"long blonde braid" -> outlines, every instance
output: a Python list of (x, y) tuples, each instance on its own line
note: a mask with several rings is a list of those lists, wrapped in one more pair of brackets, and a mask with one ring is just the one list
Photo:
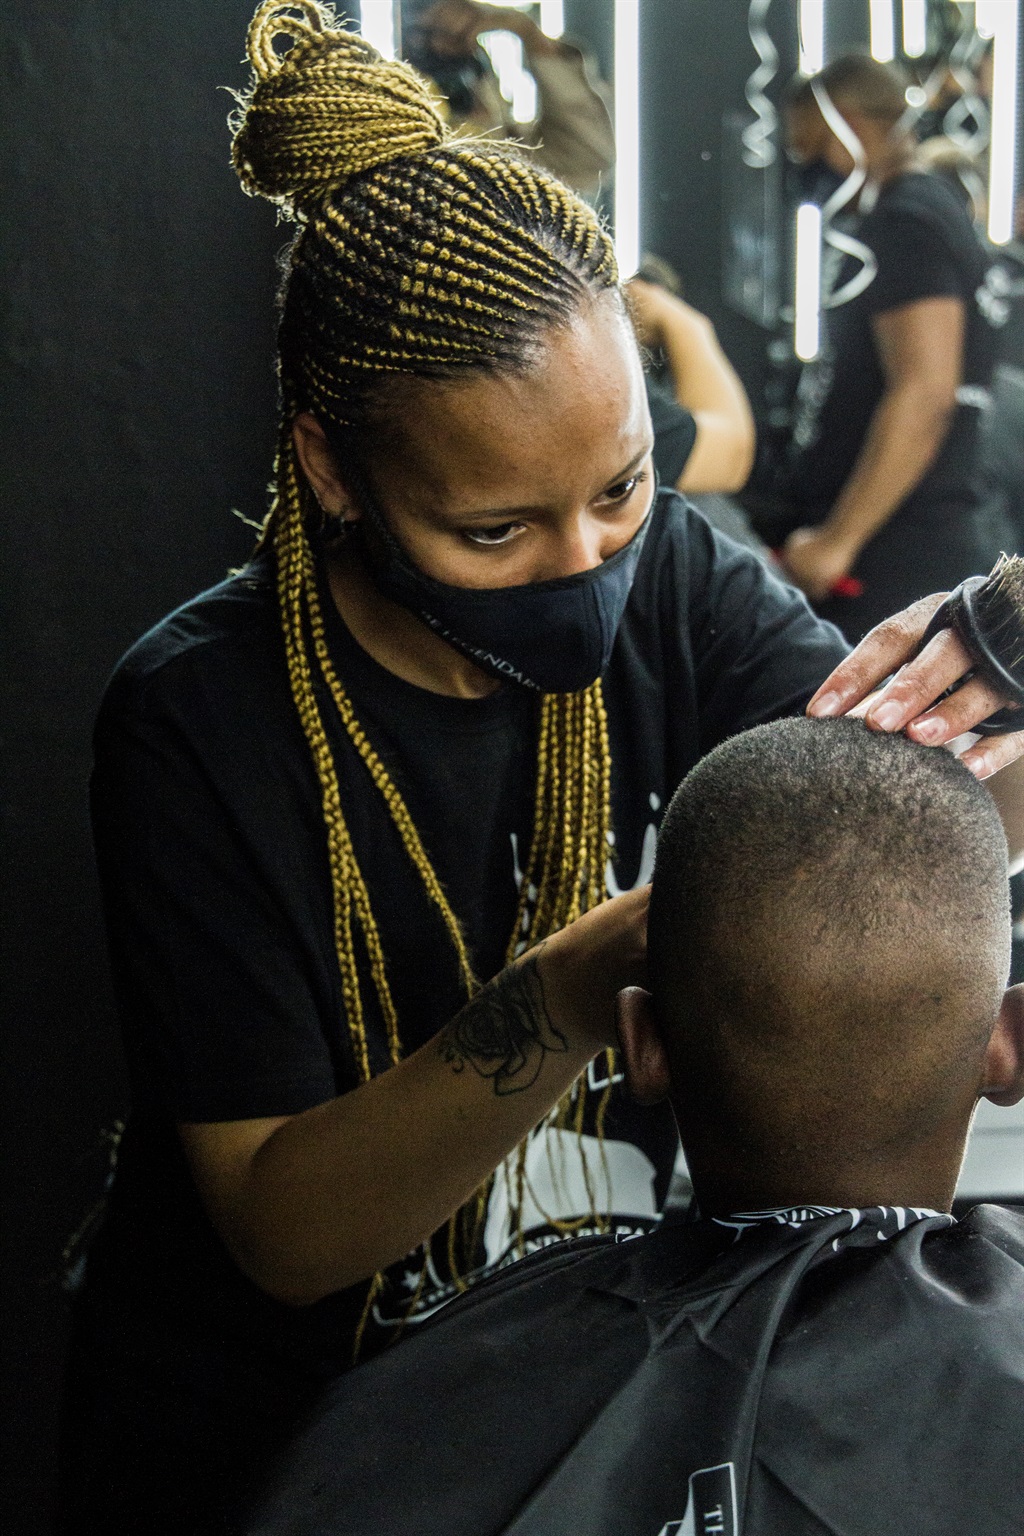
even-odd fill
[[(359, 722), (327, 648), (310, 534), (318, 515), (298, 465), (290, 428), (299, 409), (310, 409), (342, 447), (361, 454), (392, 375), (451, 378), (468, 369), (523, 371), (534, 361), (548, 329), (574, 315), (587, 294), (615, 288), (617, 276), (610, 240), (592, 210), (555, 179), (496, 144), (452, 141), (423, 81), (408, 65), (383, 59), (359, 37), (339, 27), (330, 9), (316, 0), (263, 0), (246, 39), (255, 78), (235, 120), (232, 160), (246, 190), (273, 200), (299, 225), (288, 263), (279, 333), (283, 416), (275, 469), (275, 495), (261, 539), (274, 547), (289, 683), (319, 779), (330, 861), (335, 943), (353, 1059), (361, 1081), (373, 1074), (354, 934), (361, 936), (393, 1063), (401, 1058), (402, 1042), (370, 894), (347, 828), (336, 769), (313, 683), (319, 676), (451, 938), (467, 997), (477, 986), (464, 936), (402, 797)], [(544, 696), (541, 700), (534, 830), (508, 950), (509, 959), (603, 900), (610, 825), (610, 761), (606, 716), (599, 681), (577, 694)], [(452, 1275), (460, 1285), (457, 1243), (470, 1252), (479, 1240), (487, 1189), (448, 1225)], [(558, 1120), (582, 1128), (582, 1088), (560, 1106)], [(384, 1280), (376, 1275), (369, 1289), (361, 1330)], [(523, 1193), (526, 1152), (521, 1148), (516, 1183)], [(274, 44), (283, 35), (292, 45), (282, 57)]]

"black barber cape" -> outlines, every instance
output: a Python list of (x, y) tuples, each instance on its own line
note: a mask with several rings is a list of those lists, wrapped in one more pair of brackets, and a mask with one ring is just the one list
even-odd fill
[(248, 1536), (643, 1536), (1009, 1536), (1024, 1530), (1024, 1214), (983, 1205), (963, 1219), (897, 1208), (856, 1211), (803, 1208), (674, 1226), (623, 1244), (594, 1238), (538, 1255), (482, 1284), (397, 1349), (348, 1374), (329, 1390), (272, 1475), (269, 1491), (243, 1528)]

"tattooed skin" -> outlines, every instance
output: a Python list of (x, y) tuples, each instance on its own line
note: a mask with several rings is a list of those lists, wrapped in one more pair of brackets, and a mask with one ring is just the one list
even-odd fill
[(528, 1089), (536, 1081), (548, 1053), (565, 1053), (568, 1047), (565, 1037), (552, 1023), (546, 1009), (543, 986), (537, 965), (543, 945), (510, 972), (503, 972), (484, 987), (441, 1032), (439, 1046), (442, 1057), (459, 1074), (468, 1065), (480, 1076), (491, 1081), (496, 1095), (505, 1096)]

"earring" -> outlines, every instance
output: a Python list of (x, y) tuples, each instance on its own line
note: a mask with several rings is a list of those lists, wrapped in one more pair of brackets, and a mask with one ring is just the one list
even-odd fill
[(331, 544), (345, 539), (349, 530), (350, 520), (339, 514), (332, 514), (325, 512), (321, 509), (322, 520), (320, 530), (321, 539), (324, 544)]

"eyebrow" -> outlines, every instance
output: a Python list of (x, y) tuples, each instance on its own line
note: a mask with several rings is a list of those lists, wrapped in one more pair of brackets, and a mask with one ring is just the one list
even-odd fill
[[(533, 510), (532, 506), (518, 506), (516, 507), (495, 507), (457, 513), (441, 512), (440, 515), (445, 521), (456, 516), (460, 521), (489, 520), (500, 518), (511, 520), (516, 516)], [(627, 479), (653, 451), (654, 441), (653, 436), (645, 447), (622, 470), (605, 482), (606, 486), (617, 484)]]

